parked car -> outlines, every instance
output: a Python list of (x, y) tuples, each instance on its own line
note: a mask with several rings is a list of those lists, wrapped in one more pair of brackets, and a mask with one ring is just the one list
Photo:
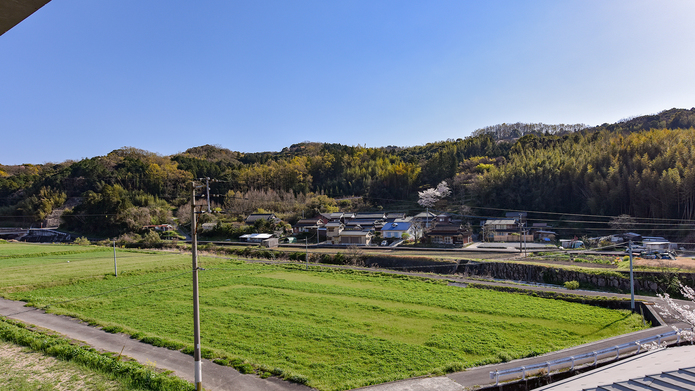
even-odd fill
[(675, 257), (673, 253), (666, 251), (653, 250), (649, 251), (643, 251), (640, 253), (640, 257), (644, 259), (660, 259), (675, 260)]
[(381, 243), (381, 246), (388, 246), (388, 244), (389, 244), (387, 240), (383, 240)]

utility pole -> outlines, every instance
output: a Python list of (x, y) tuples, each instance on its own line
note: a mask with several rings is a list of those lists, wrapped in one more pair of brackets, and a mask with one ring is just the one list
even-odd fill
[(209, 184), (210, 178), (208, 177), (206, 177), (206, 186), (207, 204), (207, 212), (210, 213), (211, 213), (210, 194), (210, 189)]
[(198, 277), (197, 242), (197, 222), (195, 206), (195, 200), (196, 184), (194, 180), (192, 183), (191, 204), (191, 226), (192, 248), (193, 303), (194, 319), (194, 357), (195, 385), (197, 391), (202, 391), (202, 379), (201, 356), (200, 331), (199, 306)]
[(116, 240), (114, 239), (113, 243), (113, 247), (114, 265), (114, 275), (117, 276), (117, 266), (116, 249)]
[(520, 240), (519, 245), (520, 243), (519, 251), (520, 249), (520, 255), (523, 251), (522, 242), (522, 235), (523, 237), (522, 230), (522, 223), (521, 221), (522, 215), (520, 212), (519, 217), (519, 222), (520, 236)]
[(309, 261), (308, 260), (308, 238), (305, 238), (305, 252), (306, 250), (305, 257), (306, 265), (305, 270), (308, 270)]
[(524, 236), (523, 240), (524, 242), (524, 257), (527, 257), (527, 238), (528, 230), (526, 227), (523, 232)]
[(633, 268), (633, 259), (632, 246), (632, 242), (630, 239), (628, 250), (629, 250), (630, 270), (630, 278), (631, 300), (631, 308), (632, 312), (635, 312), (634, 293), (634, 289)]

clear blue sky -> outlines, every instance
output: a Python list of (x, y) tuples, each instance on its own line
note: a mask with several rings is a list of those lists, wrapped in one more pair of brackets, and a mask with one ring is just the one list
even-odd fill
[(117, 0), (54, 0), (0, 37), (0, 164), (59, 162), (103, 155), (126, 145), (168, 155), (208, 143), (243, 152), (277, 151), (296, 142), (313, 141), (372, 146), (411, 146), (452, 138), (464, 138), (478, 128), (506, 122), (581, 123), (594, 125), (671, 108), (695, 107), (695, 1), (588, 0), (510, 1), (249, 0), (245, 1)]

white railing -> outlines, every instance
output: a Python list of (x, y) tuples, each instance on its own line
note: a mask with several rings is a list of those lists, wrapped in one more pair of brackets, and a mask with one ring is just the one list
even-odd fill
[(595, 366), (598, 362), (599, 357), (607, 355), (616, 356), (613, 358), (617, 361), (620, 357), (620, 351), (630, 348), (636, 348), (635, 354), (640, 354), (643, 345), (655, 342), (659, 345), (667, 339), (671, 339), (676, 336), (676, 344), (680, 343), (681, 337), (680, 330), (670, 332), (639, 340), (591, 352), (549, 361), (542, 363), (502, 370), (490, 371), (490, 379), (495, 379), (495, 386), (499, 385), (499, 377), (508, 375), (521, 374), (521, 380), (525, 380), (527, 373), (533, 373), (534, 371), (545, 370), (548, 376), (552, 368), (557, 366), (571, 364), (568, 370), (571, 371), (575, 368), (575, 362), (593, 358), (592, 366)]

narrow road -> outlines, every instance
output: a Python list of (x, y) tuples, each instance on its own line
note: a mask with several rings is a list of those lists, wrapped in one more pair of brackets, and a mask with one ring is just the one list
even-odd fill
[[(158, 368), (173, 371), (175, 375), (192, 383), (194, 382), (194, 361), (192, 356), (176, 351), (166, 349), (137, 341), (124, 334), (111, 334), (73, 318), (46, 313), (41, 310), (30, 307), (24, 307), (24, 302), (0, 299), (0, 315), (57, 332), (71, 339), (81, 341), (99, 350), (119, 353), (123, 348), (123, 354), (143, 364), (148, 363), (155, 363)], [(203, 376), (202, 381), (204, 389), (212, 391), (242, 390), (249, 391), (308, 391), (313, 389), (306, 386), (273, 378), (264, 379), (252, 374), (242, 374), (233, 368), (218, 365), (208, 360), (203, 360), (202, 367)]]

